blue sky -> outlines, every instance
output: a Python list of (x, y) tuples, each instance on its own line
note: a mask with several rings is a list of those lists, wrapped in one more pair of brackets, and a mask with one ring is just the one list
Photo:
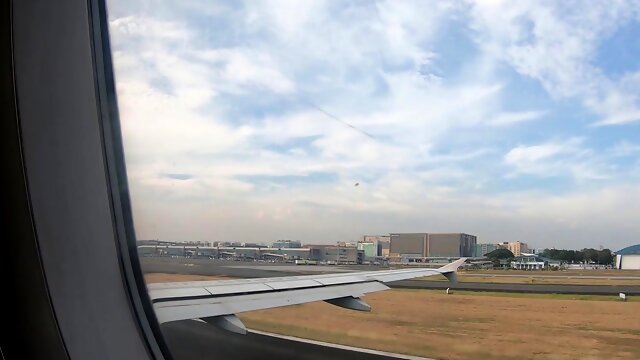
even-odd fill
[(524, 241), (535, 247), (577, 248), (601, 245), (617, 249), (640, 241), (640, 85), (640, 5), (633, 1), (522, 1), (493, 1), (227, 1), (179, 1), (175, 2), (113, 1), (109, 4), (111, 36), (118, 95), (138, 237), (174, 240), (225, 240), (269, 242), (282, 238), (318, 243), (357, 239), (360, 235), (396, 232), (461, 231), (477, 235), (480, 242)]

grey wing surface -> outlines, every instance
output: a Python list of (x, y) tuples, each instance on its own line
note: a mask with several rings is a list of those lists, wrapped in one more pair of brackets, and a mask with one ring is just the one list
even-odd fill
[(199, 319), (233, 332), (246, 333), (246, 330), (235, 314), (243, 312), (299, 304), (316, 301), (325, 301), (331, 304), (355, 310), (369, 311), (370, 307), (360, 299), (364, 294), (390, 289), (383, 283), (426, 276), (443, 275), (452, 282), (456, 282), (456, 269), (467, 260), (462, 258), (439, 268), (422, 268), (315, 275), (229, 280), (158, 283), (148, 285), (149, 292), (159, 323), (189, 319)]

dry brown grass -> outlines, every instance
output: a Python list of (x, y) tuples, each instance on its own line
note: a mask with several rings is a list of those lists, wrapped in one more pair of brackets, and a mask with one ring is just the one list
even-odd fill
[(239, 314), (248, 327), (265, 331), (360, 347), (445, 359), (601, 359), (605, 358), (640, 359), (640, 303), (630, 302), (576, 300), (499, 296), (479, 296), (456, 293), (452, 295), (422, 290), (392, 290), (368, 295), (365, 300), (374, 308), (371, 313), (357, 312), (339, 308), (325, 303), (315, 303)]

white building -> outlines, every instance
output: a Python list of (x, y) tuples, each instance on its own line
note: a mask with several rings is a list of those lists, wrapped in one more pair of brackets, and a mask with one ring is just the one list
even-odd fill
[(526, 253), (521, 253), (521, 255), (516, 257), (515, 259), (511, 261), (511, 266), (513, 269), (524, 270), (545, 270), (548, 266), (548, 262), (534, 254)]
[(629, 270), (633, 269), (636, 270), (640, 270), (640, 243), (620, 250), (616, 252), (616, 269)]

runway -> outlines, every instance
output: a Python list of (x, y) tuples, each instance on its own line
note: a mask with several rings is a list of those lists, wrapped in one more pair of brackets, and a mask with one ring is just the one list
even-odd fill
[[(290, 265), (201, 259), (167, 258), (141, 258), (144, 272), (162, 272), (201, 275), (223, 275), (240, 278), (270, 277), (354, 271), (362, 271), (381, 270), (380, 266), (316, 266)], [(386, 284), (393, 288), (426, 289), (444, 290), (448, 288), (460, 290), (524, 293), (546, 293), (569, 294), (598, 295), (616, 295), (621, 292), (630, 295), (640, 295), (640, 286), (628, 285), (565, 285), (543, 284), (515, 284), (472, 282), (461, 282), (455, 285), (447, 282), (416, 280), (404, 280)], [(604, 279), (612, 277), (584, 276), (541, 275), (548, 278), (558, 277), (565, 278), (591, 278)], [(530, 275), (495, 274), (496, 277), (525, 277)], [(465, 274), (465, 276), (477, 276), (474, 274)]]
[(479, 291), (521, 293), (562, 294), (601, 295), (617, 295), (620, 293), (624, 293), (628, 295), (636, 295), (640, 294), (640, 286), (624, 285), (564, 285), (542, 284), (513, 284), (491, 283), (481, 283), (467, 282), (455, 284), (451, 284), (447, 282), (442, 282), (415, 280), (404, 280), (386, 284), (393, 288), (424, 289), (433, 289), (444, 290), (448, 288), (456, 290)]
[[(140, 259), (144, 273), (173, 273), (199, 275), (222, 275), (240, 278), (271, 277), (307, 274), (330, 273), (353, 271), (357, 271), (347, 266), (324, 266), (302, 265), (286, 265), (275, 263), (261, 263), (221, 260), (200, 259), (144, 257)], [(356, 270), (379, 270), (381, 267), (361, 267)]]
[(596, 275), (541, 275), (538, 273), (533, 272), (530, 274), (481, 274), (465, 273), (464, 276), (467, 277), (498, 278), (526, 278), (533, 277), (547, 279), (605, 279), (612, 280), (610, 279), (623, 280), (640, 280), (640, 276), (618, 276)]
[(246, 335), (240, 335), (221, 330), (203, 322), (192, 320), (187, 320), (161, 324), (162, 332), (174, 358), (180, 360), (220, 359), (243, 360), (284, 359), (316, 360), (327, 359), (363, 360), (367, 359), (378, 360), (433, 360), (433, 359), (374, 351), (311, 341), (301, 341), (294, 338), (283, 336), (271, 336), (267, 333), (257, 332), (250, 332)]

